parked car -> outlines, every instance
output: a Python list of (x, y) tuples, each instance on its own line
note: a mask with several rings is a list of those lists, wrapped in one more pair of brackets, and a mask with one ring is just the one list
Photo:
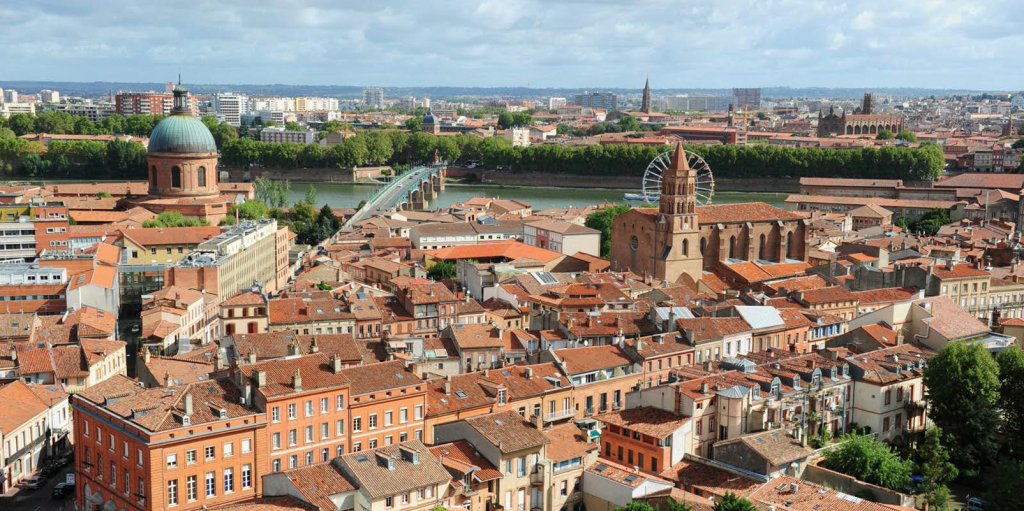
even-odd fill
[(969, 495), (967, 499), (967, 505), (966, 509), (970, 511), (982, 511), (984, 508), (984, 500), (978, 497), (973, 497)]
[(131, 332), (136, 333), (140, 331), (140, 329), (139, 325), (133, 325), (131, 328)]
[(31, 489), (35, 490), (41, 487), (44, 481), (44, 478), (38, 475), (36, 475), (26, 479), (22, 482), (22, 486), (27, 489)]
[(64, 482), (59, 482), (53, 489), (51, 494), (55, 497), (64, 497), (70, 495), (74, 493), (75, 485)]

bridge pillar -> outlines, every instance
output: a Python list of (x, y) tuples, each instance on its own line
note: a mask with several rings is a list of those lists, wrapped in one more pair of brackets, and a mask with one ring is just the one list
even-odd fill
[(424, 198), (424, 195), (421, 187), (417, 187), (409, 192), (409, 198), (408, 209), (413, 210), (421, 210), (427, 208), (427, 202)]
[(434, 186), (433, 181), (428, 179), (423, 182), (421, 186), (423, 191), (424, 197), (426, 199), (429, 197), (430, 200), (435, 200), (437, 197), (437, 193)]
[(441, 168), (430, 178), (434, 184), (434, 187), (437, 191), (444, 192), (445, 168)]

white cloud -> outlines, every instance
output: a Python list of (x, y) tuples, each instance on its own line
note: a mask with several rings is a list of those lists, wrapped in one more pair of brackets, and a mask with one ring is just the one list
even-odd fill
[(955, 0), (860, 0), (853, 2), (790, 0), (720, 0), (712, 4), (699, 0), (391, 0), (383, 2), (240, 0), (179, 0), (173, 4), (107, 0), (101, 4), (68, 0), (5, 4), (0, 10), (0, 74), (6, 79), (162, 81), (182, 69), (194, 82), (497, 86), (530, 84), (536, 87), (639, 87), (648, 73), (654, 87), (727, 87), (738, 85), (845, 86), (906, 86), (1016, 89), (1024, 79), (1024, 70), (1005, 64), (1006, 49), (1024, 44), (1024, 6), (1017, 0), (977, 0), (968, 4)]

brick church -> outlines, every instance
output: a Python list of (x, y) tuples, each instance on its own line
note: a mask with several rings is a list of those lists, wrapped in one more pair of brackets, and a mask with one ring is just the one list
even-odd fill
[(902, 117), (895, 115), (880, 115), (874, 114), (874, 102), (872, 93), (866, 93), (862, 101), (862, 105), (849, 115), (845, 111), (840, 115), (835, 113), (834, 107), (830, 107), (829, 112), (826, 116), (819, 110), (818, 116), (817, 137), (823, 137), (842, 135), (876, 135), (883, 130), (887, 130), (895, 134), (904, 129), (904, 121)]
[(610, 256), (613, 270), (652, 275), (654, 279), (675, 282), (685, 274), (695, 281), (700, 280), (704, 269), (713, 269), (721, 262), (737, 260), (779, 262), (807, 259), (807, 223), (803, 216), (761, 202), (698, 207), (696, 193), (696, 172), (690, 168), (683, 144), (677, 144), (669, 166), (662, 175), (662, 187), (658, 208), (635, 208), (617, 217), (612, 224), (612, 246)]

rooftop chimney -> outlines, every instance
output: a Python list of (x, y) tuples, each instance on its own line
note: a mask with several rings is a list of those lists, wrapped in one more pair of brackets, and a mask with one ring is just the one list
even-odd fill
[(165, 372), (164, 379), (163, 377), (164, 383), (164, 387), (168, 388), (173, 387), (173, 381), (171, 377), (168, 372)]
[(184, 400), (184, 414), (189, 416), (193, 414), (193, 402), (191, 394), (186, 393)]
[(335, 374), (339, 374), (342, 369), (342, 361), (339, 356), (336, 355), (331, 357), (332, 372)]
[(294, 390), (298, 392), (302, 390), (302, 378), (299, 369), (296, 369), (296, 371), (292, 378), (292, 385)]
[(257, 356), (255, 350), (251, 350), (248, 354), (248, 364), (252, 365), (257, 363)]
[(700, 389), (702, 394), (708, 394), (710, 389), (709, 390), (709, 385), (707, 381), (702, 381)]
[(258, 369), (254, 371), (253, 375), (256, 382), (256, 388), (266, 388), (266, 373), (262, 370)]
[(533, 374), (533, 369), (530, 367), (526, 367), (524, 371), (525, 377), (525, 378), (529, 379), (532, 378)]
[(310, 348), (310, 352), (313, 353), (318, 353), (320, 350), (316, 339), (315, 336), (312, 340)]
[(448, 375), (444, 383), (444, 392), (447, 396), (451, 394), (451, 377), (452, 376)]

